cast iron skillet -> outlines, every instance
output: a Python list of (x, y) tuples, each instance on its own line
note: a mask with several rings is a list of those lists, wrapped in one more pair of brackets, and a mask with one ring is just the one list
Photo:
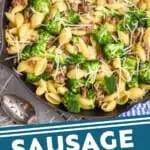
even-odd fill
[[(74, 114), (77, 116), (85, 118), (96, 118), (94, 117), (103, 118), (108, 118), (115, 117), (126, 111), (127, 111), (132, 108), (132, 107), (138, 103), (143, 103), (149, 100), (150, 98), (150, 92), (140, 101), (132, 103), (130, 102), (123, 106), (118, 106), (113, 112), (107, 113), (104, 112), (97, 108), (95, 110), (87, 111), (82, 111), (78, 114)], [(8, 55), (6, 49), (6, 44), (4, 40), (4, 30), (5, 26), (7, 23), (5, 16), (4, 18), (4, 13), (8, 8), (10, 1), (11, 0), (2, 0), (2, 3), (0, 7), (3, 7), (0, 10), (1, 11), (0, 20), (0, 31), (2, 39), (2, 43), (0, 48), (1, 58), (2, 63), (3, 63), (8, 67), (13, 70), (12, 61), (12, 60), (7, 61), (7, 63), (3, 61), (4, 59), (4, 58), (8, 57)], [(33, 92), (36, 89), (31, 85), (25, 84), (24, 79), (24, 78), (19, 76), (14, 72), (21, 84), (24, 84), (28, 89), (28, 91), (35, 95)], [(40, 100), (41, 100), (46, 103), (52, 108), (56, 109), (61, 112), (67, 112), (63, 105), (57, 106), (55, 106), (46, 102), (43, 97), (36, 97)]]

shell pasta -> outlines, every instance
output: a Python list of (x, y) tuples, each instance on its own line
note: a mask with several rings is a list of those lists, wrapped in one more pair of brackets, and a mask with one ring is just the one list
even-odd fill
[(67, 111), (74, 113), (80, 113), (81, 110), (91, 110), (97, 108), (105, 112), (113, 112), (117, 107), (121, 107), (134, 101), (139, 101), (150, 91), (150, 1), (136, 0), (137, 1), (113, 0), (80, 0), (76, 1), (54, 0), (29, 0), (24, 3), (20, 0), (17, 4), (12, 0), (12, 4), (9, 9), (5, 14), (8, 21), (5, 30), (5, 39), (7, 43), (7, 50), (8, 54), (16, 56), (15, 66), (17, 66), (17, 72), (22, 73), (25, 77), (26, 82), (33, 84), (36, 88), (35, 92), (37, 96), (44, 96), (47, 101), (54, 105), (58, 105), (63, 104)]

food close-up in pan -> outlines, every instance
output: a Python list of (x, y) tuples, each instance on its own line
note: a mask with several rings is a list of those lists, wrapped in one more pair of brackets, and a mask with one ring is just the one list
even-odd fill
[(4, 33), (7, 46), (7, 51), (10, 57), (15, 57), (14, 64), (16, 71), (19, 75), (24, 77), (24, 81), (35, 86), (35, 93), (37, 96), (44, 97), (47, 102), (54, 105), (64, 105), (66, 111), (73, 113), (79, 113), (83, 110), (87, 111), (97, 109), (106, 112), (113, 112), (118, 107), (122, 107), (128, 103), (132, 103), (140, 101), (150, 90), (150, 0), (12, 0), (9, 8), (5, 13), (7, 20)]

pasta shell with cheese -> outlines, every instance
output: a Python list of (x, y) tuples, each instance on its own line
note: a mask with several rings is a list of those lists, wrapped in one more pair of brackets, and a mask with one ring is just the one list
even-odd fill
[(44, 22), (45, 15), (46, 14), (42, 13), (37, 12), (33, 14), (31, 18), (31, 24), (32, 28), (39, 28), (42, 24), (43, 20)]
[(82, 36), (87, 34), (86, 30), (84, 29), (72, 29), (72, 34), (78, 36)]
[(119, 40), (127, 46), (128, 46), (130, 41), (129, 40), (129, 33), (121, 32), (123, 31), (118, 31), (118, 34)]
[(29, 65), (27, 61), (21, 61), (18, 66), (17, 69), (17, 70), (19, 73), (24, 72), (32, 74), (34, 74), (34, 66)]
[(105, 112), (110, 112), (114, 111), (115, 107), (116, 109), (117, 104), (115, 100), (110, 101), (105, 102), (101, 105), (101, 109)]
[(25, 7), (24, 6), (19, 4), (20, 5), (17, 5), (13, 8), (11, 12), (14, 14), (19, 12), (23, 11)]
[(47, 82), (47, 87), (49, 92), (57, 94), (57, 91), (54, 85), (54, 82), (50, 81)]
[(68, 10), (67, 9), (66, 3), (63, 1), (59, 1), (55, 3), (54, 6), (56, 8), (61, 12)]
[(121, 74), (122, 80), (124, 80), (126, 82), (130, 82), (132, 79), (132, 77), (127, 69), (122, 68), (121, 70)]
[(132, 88), (127, 91), (130, 99), (135, 100), (137, 100), (143, 98), (144, 94), (145, 96), (145, 91), (143, 89), (139, 88)]
[(94, 106), (93, 101), (86, 98), (80, 97), (80, 105), (82, 109), (86, 110), (90, 110), (94, 108)]
[(12, 24), (16, 24), (16, 18), (15, 14), (8, 12), (5, 13), (5, 14), (7, 18)]
[(69, 28), (64, 28), (61, 32), (59, 36), (59, 41), (60, 45), (63, 45), (70, 42), (72, 38), (72, 36), (71, 29)]
[(67, 77), (70, 79), (80, 79), (86, 76), (87, 74), (88, 73), (84, 70), (78, 69), (80, 68), (76, 68), (71, 70), (67, 73)]
[(63, 87), (58, 87), (57, 89), (57, 93), (63, 95), (69, 90), (67, 88), (62, 86)]
[(144, 39), (143, 37), (144, 41), (144, 44), (149, 45), (150, 45), (150, 27), (145, 30)]
[(79, 40), (79, 41), (77, 45), (78, 48), (80, 53), (84, 55), (82, 56), (86, 56), (84, 57), (87, 58), (89, 60), (91, 56), (90, 57), (90, 53), (86, 44), (80, 37)]
[(57, 105), (59, 105), (62, 101), (60, 97), (56, 94), (52, 93), (46, 93), (45, 96), (46, 100), (52, 104)]
[(29, 31), (30, 29), (30, 24), (28, 23), (24, 24), (19, 28), (19, 35), (20, 39), (24, 39)]
[(119, 98), (117, 100), (117, 104), (122, 105), (124, 105), (128, 102), (129, 98), (129, 94), (128, 96), (127, 92), (124, 91), (124, 92), (119, 93)]
[(38, 87), (37, 87), (36, 91), (36, 95), (39, 96), (40, 96), (47, 92), (47, 86), (46, 81), (42, 80), (41, 80), (37, 83), (36, 83)]
[(145, 62), (146, 60), (146, 56), (145, 51), (141, 44), (142, 43), (138, 43), (136, 46), (136, 53), (138, 57), (139, 57), (141, 61)]
[(43, 58), (37, 62), (35, 68), (34, 74), (37, 76), (41, 75), (45, 70), (47, 66), (47, 62), (48, 62), (46, 58)]
[(16, 21), (15, 23), (16, 23), (17, 28), (18, 28), (23, 25), (24, 21), (24, 17), (23, 14), (19, 13), (17, 13), (15, 17)]

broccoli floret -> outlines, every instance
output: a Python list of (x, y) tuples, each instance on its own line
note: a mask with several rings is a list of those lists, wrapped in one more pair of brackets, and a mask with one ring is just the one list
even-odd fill
[(60, 13), (58, 10), (55, 16), (52, 20), (46, 20), (44, 23), (44, 29), (51, 34), (56, 34), (60, 33), (60, 32), (62, 28), (62, 24), (60, 20)]
[(120, 43), (115, 43), (117, 44), (108, 44), (104, 47), (103, 52), (105, 58), (109, 60), (110, 60), (116, 57), (121, 57), (124, 53), (124, 44)]
[(89, 74), (88, 78), (86, 82), (88, 85), (88, 83), (93, 84), (95, 82), (98, 70), (100, 66), (101, 62), (98, 60), (89, 60), (91, 61), (87, 61), (84, 63), (82, 65), (84, 69), (88, 70)]
[(21, 59), (24, 60), (25, 60), (31, 57), (31, 52), (32, 46), (31, 45), (27, 45), (24, 49), (21, 55)]
[(49, 12), (49, 5), (51, 1), (52, 0), (29, 0), (29, 3), (30, 7), (34, 8), (36, 11), (47, 13)]
[(42, 29), (40, 29), (39, 34), (39, 40), (45, 42), (46, 42), (50, 39), (51, 35), (46, 31)]
[(104, 77), (104, 82), (103, 80), (102, 86), (104, 90), (107, 94), (112, 94), (117, 91), (117, 85), (116, 87), (117, 83), (117, 80), (115, 75), (113, 75), (109, 77), (107, 76)]
[(26, 82), (31, 82), (32, 83), (37, 82), (41, 79), (40, 76), (36, 76), (32, 74), (27, 74), (26, 78)]
[(68, 80), (68, 84), (67, 82), (68, 87), (71, 91), (75, 93), (79, 92), (80, 88), (84, 87), (85, 85), (85, 80), (82, 79), (78, 80), (74, 79), (72, 80)]
[(22, 53), (22, 59), (24, 60), (36, 55), (37, 51), (40, 51), (45, 50), (47, 41), (49, 40), (51, 36), (50, 35), (50, 34), (42, 29), (39, 31), (39, 38), (36, 43), (36, 44), (31, 45), (27, 45), (24, 49)]
[(33, 56), (37, 56), (37, 53), (41, 53), (40, 52), (45, 50), (46, 48), (47, 42), (49, 41), (50, 37), (51, 37), (49, 33), (43, 30), (40, 30), (39, 33), (39, 38), (37, 42), (33, 45), (32, 44), (32, 48), (31, 52)]
[(36, 76), (32, 74), (27, 74), (26, 78), (26, 82), (31, 82), (32, 83), (40, 81), (42, 79), (46, 81), (50, 80), (51, 79), (53, 78), (49, 75), (44, 73), (44, 74), (37, 76)]
[(117, 17), (121, 17), (123, 15), (119, 14), (120, 13), (115, 10), (109, 9), (105, 7), (101, 6), (101, 7), (96, 8), (96, 10), (100, 11), (104, 14), (108, 16)]
[(127, 70), (129, 71), (127, 72), (129, 72), (131, 77), (132, 77), (131, 81), (127, 83), (127, 87), (130, 88), (134, 87), (138, 87), (138, 82), (137, 67), (137, 63), (136, 58), (135, 58), (131, 56), (126, 56), (122, 58), (122, 67)]
[(22, 59), (25, 60), (33, 56), (38, 56), (41, 52), (42, 54), (45, 49), (46, 49), (46, 45), (47, 41), (51, 38), (50, 37), (49, 33), (43, 30), (40, 30), (39, 33), (39, 38), (37, 42), (35, 44), (26, 46), (24, 49), (22, 53)]
[(87, 95), (88, 99), (92, 100), (94, 105), (96, 97), (96, 95), (95, 91), (91, 89), (92, 90), (88, 90), (87, 93)]
[(47, 32), (43, 30), (40, 32), (40, 36), (39, 39), (36, 43), (31, 46), (29, 46), (25, 47), (25, 48), (22, 53), (22, 59), (25, 60), (31, 57), (36, 56), (47, 58), (48, 60), (53, 61), (58, 64), (59, 64), (63, 65), (67, 63), (67, 58), (68, 58), (66, 54), (62, 52), (56, 53), (58, 52), (53, 52), (53, 53), (46, 51), (46, 45), (49, 39), (50, 39), (49, 32), (47, 35)]
[(131, 75), (135, 74), (136, 72), (136, 70), (137, 62), (135, 58), (130, 56), (126, 56), (122, 58), (122, 67), (128, 70)]
[(95, 30), (93, 34), (93, 37), (95, 41), (99, 44), (105, 45), (106, 44), (114, 42), (113, 41), (112, 35), (111, 34), (108, 30), (107, 24), (104, 25), (98, 29)]
[(147, 24), (147, 22), (146, 17), (147, 19), (146, 11), (141, 10), (138, 10), (134, 11), (130, 11), (124, 16), (123, 21), (122, 19), (119, 25), (119, 30), (124, 31), (128, 31), (132, 32), (139, 26), (145, 27)]
[(150, 18), (148, 18), (146, 23), (148, 28), (149, 26), (150, 28)]
[(51, 20), (47, 20), (46, 22), (45, 20), (44, 26), (45, 24), (45, 28), (49, 33), (53, 34), (57, 34), (60, 33), (61, 29), (62, 26), (60, 21)]
[(69, 23), (74, 24), (75, 24), (79, 23), (80, 19), (80, 15), (73, 10), (69, 10), (66, 15), (67, 19), (66, 17), (67, 21), (69, 21)]
[(138, 87), (139, 83), (139, 80), (137, 75), (136, 75), (134, 76), (133, 76), (131, 81), (128, 83), (127, 82), (127, 87), (130, 88)]
[(140, 65), (139, 74), (139, 79), (141, 83), (150, 84), (150, 61), (146, 61), (145, 63), (141, 63)]
[(74, 45), (78, 43), (79, 41), (79, 37), (77, 36), (73, 36), (72, 39), (72, 44)]
[(55, 53), (56, 52), (52, 53), (53, 57), (53, 62), (54, 60), (56, 64), (65, 65), (68, 63), (68, 56), (62, 51), (58, 53), (57, 52)]
[(63, 99), (64, 105), (67, 109), (69, 112), (75, 113), (79, 113), (80, 111), (80, 96), (77, 94), (72, 93), (74, 92), (67, 91), (65, 94)]
[(85, 62), (86, 60), (84, 56), (80, 54), (74, 55), (76, 54), (70, 54), (68, 59), (68, 63), (71, 64), (80, 64)]

